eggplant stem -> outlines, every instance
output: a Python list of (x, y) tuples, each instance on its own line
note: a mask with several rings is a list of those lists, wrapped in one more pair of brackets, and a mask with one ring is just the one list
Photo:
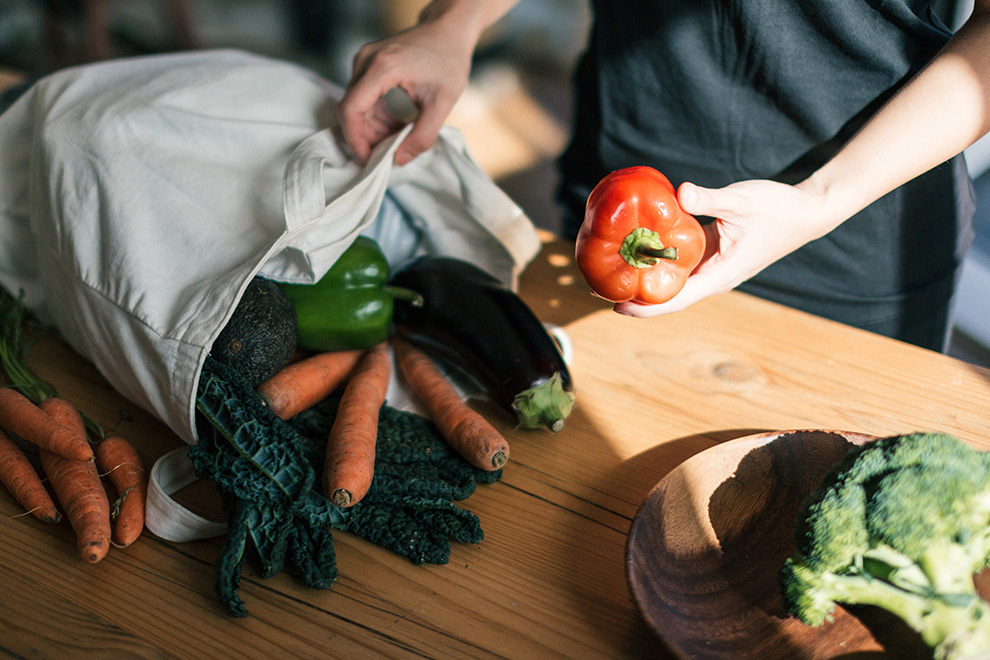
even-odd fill
[(517, 414), (519, 425), (523, 428), (537, 428), (546, 427), (554, 432), (558, 432), (563, 429), (565, 420), (573, 408), (575, 398), (574, 393), (564, 388), (563, 382), (560, 372), (555, 372), (551, 378), (541, 384), (517, 394), (513, 403), (513, 407)]

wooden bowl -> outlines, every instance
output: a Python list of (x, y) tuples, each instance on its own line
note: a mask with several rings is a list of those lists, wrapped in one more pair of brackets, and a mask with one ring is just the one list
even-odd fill
[[(902, 659), (926, 656), (915, 634), (898, 621), (878, 610), (864, 614), (884, 617), (878, 626), (860, 611), (854, 616), (839, 606), (834, 613), (834, 621), (815, 628), (803, 624), (787, 612), (780, 589), (779, 571), (786, 557), (794, 552), (793, 528), (800, 502), (819, 484), (826, 471), (854, 447), (874, 440), (874, 436), (836, 431), (802, 430), (761, 434), (730, 441), (691, 457), (662, 479), (643, 502), (631, 526), (626, 549), (627, 574), (631, 592), (644, 617), (676, 656), (693, 660), (783, 660), (896, 657)], [(875, 630), (889, 629), (892, 639), (878, 640)], [(905, 639), (904, 648), (892, 648)]]

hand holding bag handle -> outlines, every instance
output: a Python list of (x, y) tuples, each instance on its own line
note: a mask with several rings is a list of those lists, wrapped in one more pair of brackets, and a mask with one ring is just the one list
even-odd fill
[[(469, 155), (460, 132), (445, 126), (433, 148), (403, 168), (394, 166), (394, 153), (412, 127), (408, 127), (379, 146), (363, 169), (342, 151), (342, 139), (330, 128), (315, 134), (300, 143), (289, 160), (283, 183), (283, 200), (286, 231), (259, 273), (277, 281), (314, 282), (328, 270), (359, 233), (377, 237), (394, 265), (425, 252), (460, 256), (493, 273), (509, 286), (514, 286), (523, 267), (537, 254), (540, 244), (533, 225), (514, 202), (499, 188)], [(382, 203), (387, 193), (404, 212), (404, 226), (382, 222)]]

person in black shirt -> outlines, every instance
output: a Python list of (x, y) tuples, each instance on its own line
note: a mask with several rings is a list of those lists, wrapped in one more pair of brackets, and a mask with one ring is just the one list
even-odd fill
[[(566, 234), (576, 234), (589, 190), (609, 171), (632, 165), (651, 165), (677, 184), (680, 205), (706, 222), (706, 234), (718, 251), (698, 268), (675, 299), (660, 305), (617, 304), (616, 311), (637, 317), (678, 311), (710, 295), (736, 288), (835, 320), (937, 350), (944, 350), (950, 326), (952, 298), (963, 258), (972, 238), (973, 194), (961, 152), (990, 130), (990, 0), (976, 0), (969, 20), (954, 34), (940, 23), (927, 0), (796, 2), (789, 0), (594, 0), (590, 41), (576, 73), (577, 110), (572, 141), (560, 160)], [(357, 161), (364, 161), (374, 145), (400, 128), (380, 100), (387, 89), (401, 85), (420, 110), (413, 129), (395, 155), (399, 165), (428, 148), (469, 80), (471, 56), (482, 32), (515, 4), (513, 0), (434, 0), (424, 10), (416, 27), (360, 49), (340, 112), (342, 132)]]

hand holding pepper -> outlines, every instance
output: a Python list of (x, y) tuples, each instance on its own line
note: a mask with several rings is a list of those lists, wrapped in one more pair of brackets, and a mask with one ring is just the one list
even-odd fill
[(706, 255), (677, 296), (668, 302), (655, 305), (620, 303), (615, 306), (615, 311), (631, 316), (646, 317), (679, 311), (709, 296), (729, 291), (804, 244), (823, 236), (843, 222), (851, 211), (837, 204), (826, 203), (824, 191), (815, 189), (810, 180), (793, 186), (768, 180), (746, 180), (718, 189), (703, 188), (690, 183), (679, 186), (677, 199), (683, 209), (691, 214), (713, 216), (718, 220), (703, 226), (707, 237)]
[(588, 197), (585, 219), (577, 237), (576, 248), (577, 264), (593, 291), (602, 298), (617, 303), (630, 302), (645, 305), (655, 305), (670, 300), (683, 288), (688, 277), (704, 256), (706, 243), (705, 232), (695, 218), (680, 208), (674, 187), (664, 175), (650, 167), (637, 166), (617, 170), (603, 178)]

